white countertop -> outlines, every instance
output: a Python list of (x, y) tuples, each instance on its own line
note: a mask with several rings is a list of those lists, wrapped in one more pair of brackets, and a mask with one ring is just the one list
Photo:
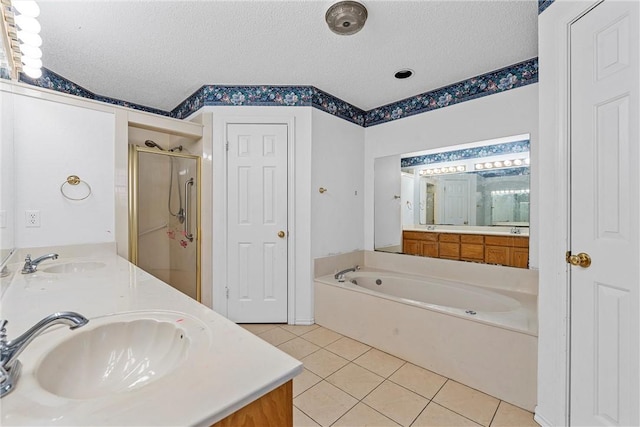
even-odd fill
[[(39, 386), (34, 374), (45, 353), (64, 335), (65, 339), (83, 330), (72, 331), (63, 326), (53, 327), (32, 342), (18, 358), (24, 365), (15, 390), (0, 400), (1, 425), (140, 425), (211, 425), (293, 378), (303, 370), (300, 362), (223, 317), (114, 254), (102, 250), (92, 251), (85, 245), (82, 257), (65, 257), (61, 247), (59, 260), (42, 262), (37, 273), (25, 275), (19, 273), (22, 262), (9, 265), (10, 269), (17, 272), (5, 287), (0, 304), (1, 318), (10, 320), (7, 326), (9, 340), (15, 338), (45, 316), (58, 311), (75, 311), (90, 319), (100, 323), (100, 318), (118, 313), (149, 311), (185, 314), (186, 321), (202, 325), (195, 340), (199, 340), (187, 360), (172, 373), (137, 389), (113, 394), (103, 398), (83, 399), (70, 399), (51, 394)], [(74, 261), (97, 261), (106, 265), (98, 269), (79, 273), (46, 273), (46, 267)], [(45, 252), (34, 251), (34, 255), (38, 256)]]
[[(529, 237), (529, 227), (487, 226), (463, 226), (441, 225), (414, 225), (412, 226), (404, 226), (402, 231), (418, 231), (423, 232), (446, 233), (469, 234), (495, 235), (500, 236)], [(512, 228), (517, 228), (520, 233), (511, 233)]]

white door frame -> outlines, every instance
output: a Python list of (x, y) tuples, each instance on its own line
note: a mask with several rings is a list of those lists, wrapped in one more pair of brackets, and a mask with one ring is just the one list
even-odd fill
[(539, 313), (538, 368), (538, 403), (534, 420), (543, 426), (569, 425), (570, 359), (570, 271), (565, 259), (565, 252), (570, 246), (570, 120), (570, 26), (604, 0), (575, 2), (567, 0), (555, 0), (553, 4), (539, 16), (539, 51), (540, 77), (539, 108), (540, 156), (540, 161), (548, 170), (541, 175), (540, 190), (540, 214), (539, 224), (545, 224), (540, 230), (540, 266), (538, 307)]
[[(287, 183), (288, 187), (287, 204), (287, 229), (288, 233), (287, 246), (287, 316), (289, 324), (293, 324), (295, 319), (295, 231), (295, 119), (291, 116), (287, 118), (272, 116), (230, 116), (223, 119), (223, 146), (228, 141), (228, 125), (235, 124), (247, 125), (252, 124), (282, 124), (287, 126), (287, 146), (288, 154), (287, 164), (288, 172)], [(228, 274), (226, 267), (227, 263), (225, 258), (225, 268), (218, 277), (222, 279), (222, 283), (216, 283), (214, 291), (214, 298), (226, 298), (225, 288), (227, 284)], [(228, 172), (226, 158), (227, 150), (223, 147), (225, 158), (223, 164), (223, 171), (219, 176), (223, 177), (224, 200), (227, 200), (228, 184), (227, 176)], [(227, 211), (226, 207), (217, 211), (213, 215), (220, 215), (224, 224), (228, 224)], [(214, 240), (221, 237), (224, 241), (224, 248), (228, 246), (228, 231), (225, 225), (223, 236), (213, 236)], [(223, 307), (214, 303), (216, 311), (226, 316), (228, 315), (226, 301)]]

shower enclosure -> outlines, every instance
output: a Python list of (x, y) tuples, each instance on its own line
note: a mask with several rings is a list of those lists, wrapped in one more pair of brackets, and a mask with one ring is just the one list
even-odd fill
[(152, 141), (147, 140), (144, 147), (131, 145), (129, 155), (130, 168), (129, 173), (130, 239), (130, 261), (157, 278), (198, 301), (201, 301), (200, 270), (200, 157), (183, 153), (181, 145), (165, 151)]

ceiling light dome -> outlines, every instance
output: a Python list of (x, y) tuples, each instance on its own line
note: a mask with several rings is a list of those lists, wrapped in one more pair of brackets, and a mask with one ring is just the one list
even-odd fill
[(365, 23), (368, 16), (368, 12), (364, 5), (356, 1), (347, 0), (338, 2), (332, 5), (327, 11), (325, 15), (325, 19), (330, 29), (335, 33), (341, 35), (349, 35), (354, 34), (361, 30)]

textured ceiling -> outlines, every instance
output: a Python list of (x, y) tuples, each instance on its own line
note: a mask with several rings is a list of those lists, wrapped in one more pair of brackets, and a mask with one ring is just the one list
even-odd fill
[[(294, 1), (78, 1), (40, 0), (44, 66), (95, 93), (169, 111), (203, 85), (312, 85), (362, 109), (367, 110), (532, 58), (537, 56), (537, 0), (487, 1), (363, 1), (370, 14), (363, 31), (351, 36), (339, 36), (330, 31), (324, 21), (324, 14), (333, 1), (302, 0)], [(415, 70), (415, 75), (405, 81), (392, 77), (401, 67)]]

